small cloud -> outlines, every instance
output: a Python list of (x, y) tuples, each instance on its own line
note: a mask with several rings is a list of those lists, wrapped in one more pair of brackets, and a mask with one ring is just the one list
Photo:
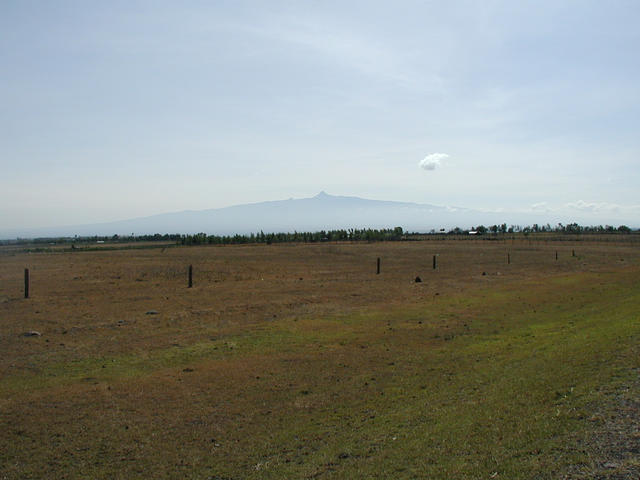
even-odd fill
[(548, 213), (552, 211), (552, 210), (547, 202), (540, 202), (531, 205), (531, 210), (537, 212), (544, 212)]
[(585, 212), (598, 213), (608, 213), (617, 212), (620, 210), (620, 206), (615, 204), (605, 203), (590, 202), (586, 202), (582, 200), (579, 200), (575, 202), (567, 203), (565, 206), (571, 209), (577, 210)]
[(419, 164), (420, 167), (425, 170), (432, 171), (441, 165), (442, 161), (448, 158), (450, 156), (444, 153), (431, 153), (426, 156)]
[(636, 225), (637, 221), (632, 219), (640, 217), (640, 205), (625, 205), (603, 202), (588, 202), (581, 200), (564, 204), (565, 209), (569, 212), (579, 212), (583, 214), (593, 215), (611, 221), (621, 221), (630, 222)]

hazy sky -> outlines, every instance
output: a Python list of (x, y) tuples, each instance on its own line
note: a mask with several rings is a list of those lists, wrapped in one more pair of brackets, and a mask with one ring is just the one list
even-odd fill
[(333, 194), (487, 209), (593, 212), (594, 224), (608, 217), (640, 225), (640, 1), (290, 1), (72, 1), (3, 0), (0, 6), (0, 222), (7, 228), (102, 222), (178, 210), (215, 208), (241, 203), (315, 195), (321, 189)]

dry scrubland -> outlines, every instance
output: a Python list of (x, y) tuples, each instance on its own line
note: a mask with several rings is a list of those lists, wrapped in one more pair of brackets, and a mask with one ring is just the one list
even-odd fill
[[(640, 244), (633, 242), (550, 242), (465, 240), (394, 243), (199, 247), (111, 251), (28, 253), (8, 248), (0, 252), (0, 479), (51, 478), (444, 478), (635, 478), (639, 472), (638, 389), (640, 322)], [(31, 299), (23, 299), (23, 268), (31, 271)], [(187, 289), (187, 265), (194, 265), (194, 288)], [(375, 275), (376, 257), (382, 257), (382, 274)], [(432, 254), (439, 254), (437, 271), (432, 269)], [(24, 336), (34, 329), (41, 336)]]

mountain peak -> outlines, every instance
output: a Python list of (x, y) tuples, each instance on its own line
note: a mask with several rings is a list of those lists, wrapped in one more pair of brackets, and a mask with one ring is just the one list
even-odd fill
[(320, 199), (325, 198), (327, 198), (331, 195), (329, 195), (324, 191), (320, 191), (314, 198)]

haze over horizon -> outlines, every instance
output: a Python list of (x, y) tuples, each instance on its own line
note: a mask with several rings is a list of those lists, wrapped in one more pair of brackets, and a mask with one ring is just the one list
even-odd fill
[[(385, 201), (349, 196), (335, 196), (322, 191), (313, 197), (259, 202), (214, 209), (180, 211), (100, 223), (33, 228), (7, 229), (0, 225), (0, 240), (39, 238), (111, 236), (182, 234), (205, 233), (211, 235), (225, 235), (286, 232), (311, 232), (355, 229), (388, 229), (400, 227), (409, 232), (425, 232), (450, 231), (456, 228), (473, 229), (479, 226), (505, 225), (518, 231), (523, 227), (537, 225), (551, 227), (576, 223), (583, 226), (597, 225), (584, 216), (564, 216), (557, 212), (484, 211), (456, 206), (444, 206), (406, 202)], [(599, 222), (600, 226), (621, 226), (638, 228), (638, 224), (627, 222), (609, 212), (608, 220)]]
[(247, 203), (314, 196), (318, 192), (375, 199), (579, 219), (594, 224), (640, 223), (640, 64), (636, 58), (640, 47), (640, 4), (633, 2), (506, 2), (324, 2), (143, 2), (8, 1), (0, 3), (0, 57), (4, 69), (0, 81), (0, 226), (5, 230), (101, 223), (178, 211), (213, 209)]

